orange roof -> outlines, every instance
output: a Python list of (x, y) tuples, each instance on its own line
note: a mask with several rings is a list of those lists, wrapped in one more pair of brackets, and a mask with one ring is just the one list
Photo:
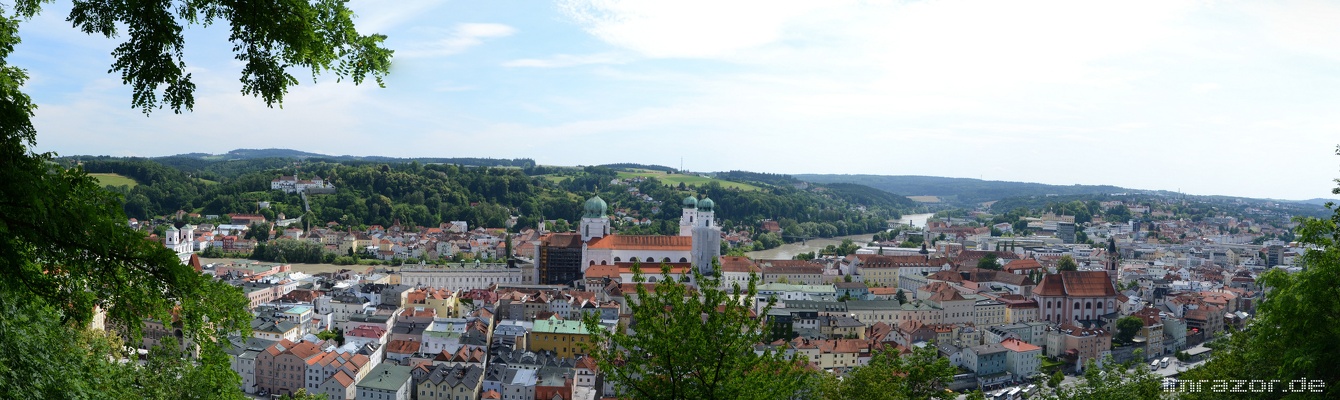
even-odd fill
[(868, 287), (868, 292), (873, 295), (895, 295), (898, 289), (894, 287)]
[(310, 342), (301, 342), (288, 348), (287, 352), (305, 360), (306, 360), (320, 353), (320, 349), (314, 344)]
[(350, 377), (346, 371), (341, 370), (332, 377), (343, 387), (348, 387), (352, 385), (356, 381), (351, 377)]
[(692, 249), (692, 238), (688, 236), (631, 235), (611, 235), (591, 240), (588, 244), (588, 248), (593, 249), (643, 250), (677, 250), (688, 251)]
[[(662, 263), (639, 265), (643, 275), (648, 276), (658, 275), (662, 274), (661, 265), (669, 267), (671, 274), (687, 274), (692, 272), (692, 265), (689, 263)], [(634, 263), (621, 262), (614, 265), (618, 268), (620, 274), (625, 273), (631, 274)]]
[(595, 265), (593, 266), (589, 266), (584, 274), (586, 278), (601, 278), (605, 277), (616, 278), (620, 277), (620, 268), (613, 265)]
[(419, 308), (418, 307), (414, 308), (407, 308), (403, 310), (400, 316), (405, 317), (413, 317), (428, 318), (436, 316), (436, 309), (428, 307)]
[(1015, 338), (1008, 338), (999, 343), (1004, 347), (1012, 351), (1021, 352), (1040, 350), (1041, 348), (1039, 347)]

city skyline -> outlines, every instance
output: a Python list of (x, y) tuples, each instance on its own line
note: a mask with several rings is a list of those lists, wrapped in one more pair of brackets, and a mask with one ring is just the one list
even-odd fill
[(1340, 28), (1329, 26), (1340, 5), (1300, 2), (1266, 5), (1208, 2), (1164, 2), (1082, 5), (1059, 2), (836, 2), (814, 5), (775, 3), (680, 3), (658, 7), (615, 2), (496, 3), (476, 4), (406, 1), (391, 9), (355, 0), (360, 30), (385, 33), (397, 56), (385, 89), (339, 83), (326, 76), (316, 85), (301, 72), (282, 109), (266, 109), (260, 99), (241, 97), (224, 27), (188, 30), (187, 62), (199, 88), (196, 111), (179, 116), (159, 109), (151, 119), (129, 107), (129, 90), (106, 71), (116, 41), (83, 35), (63, 21), (69, 6), (57, 4), (24, 26), (24, 40), (11, 61), (33, 74), (27, 87), (37, 103), (38, 150), (71, 155), (157, 156), (194, 152), (222, 153), (237, 148), (289, 148), (333, 155), (528, 158), (550, 165), (589, 165), (624, 162), (678, 166), (681, 156), (689, 170), (944, 176), (1056, 184), (1107, 184), (1129, 188), (1295, 200), (1333, 197), (1337, 118), (1331, 116), (1340, 82), (1328, 75), (1340, 58)]

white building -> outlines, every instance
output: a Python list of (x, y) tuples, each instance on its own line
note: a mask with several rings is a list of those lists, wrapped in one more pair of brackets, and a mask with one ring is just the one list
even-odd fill
[(401, 284), (419, 287), (433, 287), (454, 291), (488, 287), (492, 284), (513, 285), (528, 285), (537, 283), (534, 265), (526, 263), (519, 263), (517, 268), (512, 268), (505, 264), (461, 264), (442, 266), (406, 266), (400, 270)]
[(189, 263), (190, 257), (194, 249), (195, 243), (194, 231), (195, 227), (188, 224), (179, 229), (172, 225), (164, 234), (164, 243), (165, 247), (174, 251), (178, 256), (183, 264)]

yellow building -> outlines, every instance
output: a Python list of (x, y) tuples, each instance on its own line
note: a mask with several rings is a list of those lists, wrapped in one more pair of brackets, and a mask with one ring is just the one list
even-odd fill
[(571, 358), (579, 354), (585, 354), (584, 345), (591, 345), (591, 335), (581, 321), (571, 320), (562, 320), (552, 316), (547, 319), (536, 320), (531, 332), (527, 334), (528, 350), (533, 351), (553, 351), (558, 357)]

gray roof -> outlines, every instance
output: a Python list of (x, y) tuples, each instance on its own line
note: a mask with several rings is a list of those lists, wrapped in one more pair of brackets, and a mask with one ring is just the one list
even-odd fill
[(534, 352), (523, 350), (508, 350), (504, 348), (494, 347), (490, 356), (489, 365), (522, 365), (546, 367), (550, 366), (571, 368), (575, 366), (575, 359), (567, 358), (559, 358), (554, 353), (545, 351), (539, 352)]
[[(256, 353), (263, 351), (277, 342), (274, 341), (256, 338), (248, 338), (244, 340), (239, 336), (232, 336), (228, 338), (228, 346), (223, 350), (232, 356), (246, 358), (254, 358)], [(246, 357), (248, 352), (251, 352), (250, 357)]]
[(411, 377), (411, 367), (405, 366), (393, 365), (385, 362), (379, 364), (361, 380), (357, 383), (356, 387), (392, 391), (396, 391), (407, 383)]
[(454, 388), (462, 385), (462, 384), (472, 388), (478, 385), (484, 374), (484, 369), (475, 365), (462, 365), (448, 366), (440, 364), (433, 367), (434, 368), (419, 380), (426, 381), (438, 385), (445, 381), (449, 386)]
[(509, 369), (503, 381), (505, 384), (529, 386), (535, 386), (538, 380), (536, 374), (537, 371), (525, 369)]
[(981, 355), (1000, 353), (1007, 351), (1004, 347), (998, 344), (990, 344), (975, 346), (965, 349), (974, 353), (980, 356)]

